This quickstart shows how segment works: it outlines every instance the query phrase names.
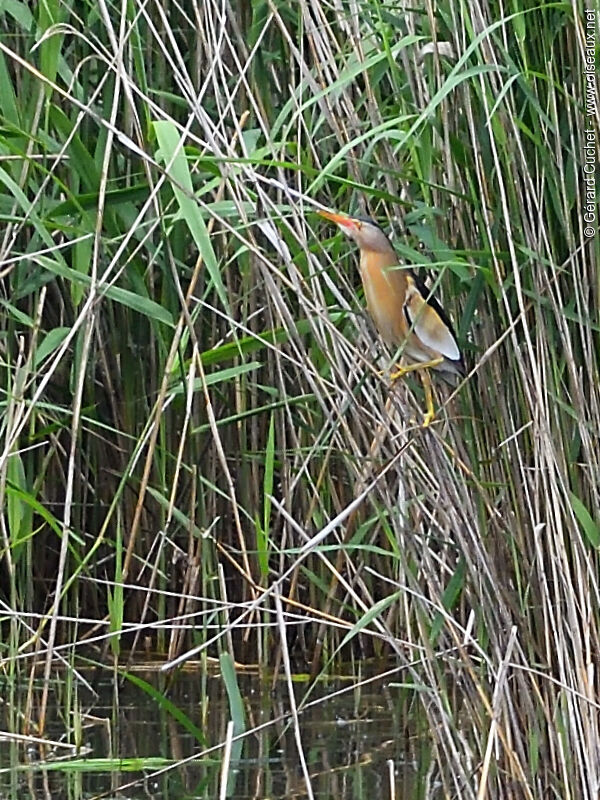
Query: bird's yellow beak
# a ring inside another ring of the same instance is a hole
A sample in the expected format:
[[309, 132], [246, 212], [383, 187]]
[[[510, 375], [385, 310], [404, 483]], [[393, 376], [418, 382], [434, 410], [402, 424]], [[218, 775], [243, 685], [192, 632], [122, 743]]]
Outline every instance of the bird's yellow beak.
[[342, 228], [348, 231], [355, 231], [360, 230], [361, 225], [360, 221], [345, 215], [318, 209], [317, 213], [321, 216], [338, 225]]

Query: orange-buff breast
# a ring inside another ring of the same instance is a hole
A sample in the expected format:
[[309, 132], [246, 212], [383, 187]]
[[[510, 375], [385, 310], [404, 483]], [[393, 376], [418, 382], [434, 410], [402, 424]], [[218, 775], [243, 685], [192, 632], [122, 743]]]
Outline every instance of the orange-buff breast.
[[404, 340], [407, 330], [403, 307], [406, 290], [406, 279], [403, 271], [394, 252], [388, 253], [365, 251], [361, 254], [360, 267], [361, 276], [366, 298], [367, 307], [382, 338], [390, 345], [397, 345]]

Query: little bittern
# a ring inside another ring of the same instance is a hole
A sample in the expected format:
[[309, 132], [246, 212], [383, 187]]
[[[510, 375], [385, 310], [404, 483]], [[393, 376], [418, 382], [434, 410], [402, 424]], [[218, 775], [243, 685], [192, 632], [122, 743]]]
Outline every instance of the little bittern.
[[414, 272], [400, 265], [395, 249], [381, 227], [372, 218], [354, 218], [332, 212], [319, 210], [320, 215], [337, 224], [346, 235], [355, 240], [360, 250], [360, 271], [368, 309], [381, 336], [391, 346], [402, 349], [403, 354], [412, 364], [400, 368], [391, 376], [393, 380], [413, 370], [421, 370], [427, 408], [423, 425], [428, 426], [435, 416], [428, 368], [434, 369], [447, 374], [464, 375], [464, 367], [461, 355], [451, 323], [439, 304]]

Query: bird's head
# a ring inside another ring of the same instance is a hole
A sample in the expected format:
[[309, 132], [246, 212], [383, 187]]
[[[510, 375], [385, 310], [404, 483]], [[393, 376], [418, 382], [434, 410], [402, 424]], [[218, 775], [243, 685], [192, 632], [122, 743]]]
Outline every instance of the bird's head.
[[355, 240], [359, 248], [364, 251], [379, 252], [387, 252], [394, 249], [383, 229], [373, 220], [365, 217], [351, 217], [344, 215], [323, 210], [317, 210], [319, 215], [337, 224], [346, 235]]

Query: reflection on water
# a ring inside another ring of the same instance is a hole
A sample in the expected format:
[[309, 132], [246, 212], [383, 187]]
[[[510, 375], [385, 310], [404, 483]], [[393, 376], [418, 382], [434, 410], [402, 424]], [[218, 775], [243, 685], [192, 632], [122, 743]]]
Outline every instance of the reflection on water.
[[[66, 711], [76, 687], [54, 686], [52, 719], [47, 726], [45, 739], [56, 740], [57, 746], [45, 754], [35, 742], [0, 737], [0, 799], [117, 797], [174, 799], [219, 797], [222, 752], [229, 720], [228, 698], [221, 677], [197, 670], [179, 673], [174, 679], [151, 670], [134, 674], [160, 692], [160, 703], [138, 684], [125, 680], [117, 683], [85, 674], [98, 693], [97, 700], [87, 699], [81, 689], [79, 721]], [[358, 686], [359, 681], [330, 681], [317, 686], [299, 717], [302, 745], [315, 798], [390, 798], [390, 761], [395, 771], [395, 795], [398, 800], [438, 797], [428, 768], [430, 743], [424, 730], [420, 742], [415, 728], [411, 694], [390, 685], [394, 675]], [[302, 798], [308, 796], [290, 716], [290, 704], [286, 684], [281, 680], [273, 691], [270, 681], [253, 674], [241, 674], [238, 681], [245, 704], [247, 731], [237, 769], [232, 763], [231, 798]], [[0, 727], [3, 731], [22, 735], [33, 697], [24, 689], [1, 688]], [[78, 755], [66, 747], [65, 730], [70, 728], [73, 742], [78, 725], [84, 749]], [[294, 688], [299, 707], [307, 691], [306, 683], [297, 683]], [[195, 737], [177, 715], [182, 712], [199, 731]], [[40, 758], [54, 767], [60, 760], [61, 770], [42, 770]], [[121, 765], [103, 759], [122, 759]], [[153, 759], [139, 763], [132, 759]], [[33, 738], [36, 731], [26, 731]]]

